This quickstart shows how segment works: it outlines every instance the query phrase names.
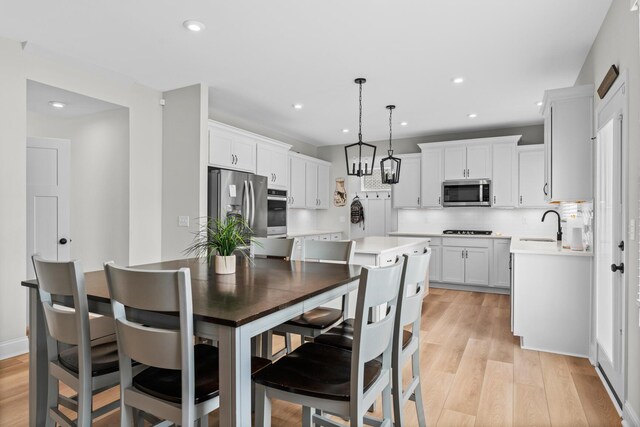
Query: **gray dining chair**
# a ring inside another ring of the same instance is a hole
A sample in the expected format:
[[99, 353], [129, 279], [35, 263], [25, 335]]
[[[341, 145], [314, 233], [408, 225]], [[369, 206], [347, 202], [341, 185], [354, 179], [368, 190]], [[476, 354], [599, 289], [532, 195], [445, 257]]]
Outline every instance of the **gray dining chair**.
[[[363, 424], [392, 426], [391, 377], [391, 363], [396, 309], [404, 259], [400, 259], [393, 265], [380, 268], [363, 267], [359, 282], [352, 351], [315, 342], [308, 342], [254, 375], [253, 379], [256, 385], [256, 426], [271, 426], [271, 399], [277, 399], [303, 405], [303, 426], [320, 425], [338, 425], [322, 415], [324, 412], [350, 419], [351, 426], [359, 426]], [[381, 394], [383, 420], [374, 419], [367, 414], [368, 409]], [[385, 303], [388, 309], [379, 320], [368, 321], [370, 311]]]
[[291, 238], [286, 238], [282, 239], [278, 238], [256, 238], [258, 237], [252, 239], [252, 252], [255, 257], [274, 257], [291, 259], [293, 254], [295, 239]]
[[[121, 426], [129, 426], [134, 424], [133, 408], [164, 420], [184, 426], [192, 426], [197, 419], [200, 426], [206, 426], [208, 414], [219, 407], [219, 395], [218, 348], [203, 344], [193, 345], [194, 333], [190, 269], [156, 271], [131, 269], [117, 266], [110, 262], [105, 264], [105, 268], [115, 322], [120, 366]], [[175, 325], [149, 324], [148, 317], [144, 323], [139, 323], [149, 311], [178, 313]], [[267, 359], [252, 358], [252, 373], [270, 363]], [[135, 376], [131, 369], [131, 359], [149, 367]]]
[[[296, 334], [301, 336], [302, 344], [308, 339], [313, 339], [337, 325], [348, 316], [348, 309], [349, 295], [345, 294], [341, 299], [341, 309], [322, 306], [310, 310], [297, 317], [286, 322], [273, 329], [276, 333]], [[304, 244], [304, 262], [316, 262], [352, 264], [355, 252], [355, 241], [322, 241], [306, 240]], [[291, 340], [287, 338], [287, 353], [292, 351]]]
[[[417, 414], [418, 426], [426, 427], [426, 421], [423, 406], [420, 377], [420, 329], [423, 301], [427, 284], [426, 281], [431, 254], [431, 248], [425, 248], [424, 253], [415, 255], [403, 255], [404, 264], [399, 292], [403, 297], [399, 298], [396, 313], [396, 321], [394, 329], [394, 344], [392, 360], [393, 396], [395, 424], [400, 426], [404, 425], [404, 407], [409, 399], [414, 401]], [[354, 332], [354, 319], [347, 319], [339, 325], [316, 338], [315, 342], [338, 347], [348, 350], [352, 349]], [[403, 386], [403, 368], [411, 357], [411, 379], [405, 390]]]
[[[47, 337], [48, 369], [47, 415], [46, 426], [90, 426], [92, 420], [117, 408], [119, 404], [117, 400], [93, 410], [93, 395], [119, 385], [117, 346], [113, 319], [106, 317], [90, 317], [83, 272], [79, 261], [60, 262], [43, 260], [39, 255], [33, 255], [32, 260], [38, 284], [38, 291], [45, 318]], [[76, 395], [68, 397], [59, 394], [59, 381], [65, 384], [75, 391]], [[59, 409], [60, 405], [77, 412], [77, 418], [73, 421]], [[53, 302], [59, 298], [73, 304], [73, 308], [58, 305]]]

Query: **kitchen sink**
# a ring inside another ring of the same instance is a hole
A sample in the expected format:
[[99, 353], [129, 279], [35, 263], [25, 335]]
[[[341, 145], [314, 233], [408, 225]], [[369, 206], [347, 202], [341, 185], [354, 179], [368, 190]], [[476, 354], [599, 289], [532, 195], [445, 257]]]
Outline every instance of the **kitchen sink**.
[[531, 237], [529, 238], [520, 238], [521, 241], [543, 242], [554, 242], [557, 241], [551, 238], [541, 238]]

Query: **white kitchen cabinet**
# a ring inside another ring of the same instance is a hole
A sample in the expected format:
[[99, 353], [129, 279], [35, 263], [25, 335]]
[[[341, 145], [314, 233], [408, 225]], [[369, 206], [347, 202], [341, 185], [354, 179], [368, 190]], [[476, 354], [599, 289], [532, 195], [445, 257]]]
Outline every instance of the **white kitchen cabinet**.
[[257, 161], [256, 174], [267, 177], [268, 188], [287, 190], [289, 185], [289, 164], [288, 149], [274, 146], [266, 143], [258, 142], [257, 149]]
[[444, 180], [459, 180], [466, 179], [467, 160], [466, 146], [462, 145], [453, 146], [444, 148]]
[[442, 282], [463, 284], [465, 281], [465, 269], [464, 248], [460, 247], [454, 247], [444, 246], [441, 248], [442, 256]]
[[518, 206], [524, 208], [543, 208], [547, 206], [545, 199], [544, 189], [545, 185], [544, 177], [544, 146], [540, 144], [538, 145], [522, 146], [518, 148], [518, 185], [519, 191]]
[[307, 156], [295, 153], [290, 153], [290, 179], [289, 208], [295, 208], [318, 209], [328, 209], [330, 205], [330, 163]]
[[444, 174], [445, 180], [480, 179], [484, 179], [491, 178], [491, 143], [479, 144], [476, 140], [472, 140], [475, 142], [462, 145], [456, 144], [452, 146], [444, 148]]
[[318, 164], [306, 161], [305, 164], [305, 207], [308, 209], [316, 209], [318, 200], [317, 196], [318, 186]]
[[510, 239], [494, 239], [493, 244], [493, 257], [490, 286], [505, 288], [510, 288], [511, 282], [510, 259]]
[[421, 207], [430, 208], [438, 208], [442, 207], [441, 200], [443, 173], [443, 154], [444, 150], [442, 146], [432, 147], [432, 144], [419, 144], [421, 151]]
[[431, 252], [431, 256], [429, 266], [429, 280], [431, 281], [438, 282], [442, 281], [442, 250], [441, 246], [432, 246], [430, 243]]
[[256, 173], [256, 140], [250, 134], [238, 129], [215, 122], [209, 121], [209, 165], [230, 169]]
[[409, 154], [405, 155], [398, 155], [397, 157], [402, 159], [400, 179], [397, 184], [392, 185], [392, 199], [394, 208], [415, 208], [420, 207], [420, 197], [421, 193], [420, 186], [421, 162], [421, 154]]
[[485, 286], [489, 285], [489, 248], [465, 248], [464, 259], [465, 266], [464, 270], [465, 274], [464, 284], [474, 285]]
[[594, 89], [593, 84], [568, 88], [545, 91], [543, 103], [545, 160], [545, 182], [544, 186], [545, 200], [557, 202], [564, 201], [583, 201], [592, 199], [593, 176], [592, 157], [593, 146], [592, 142], [593, 98]]
[[306, 184], [305, 186], [306, 164], [304, 159], [292, 156], [289, 158], [290, 170], [290, 183], [288, 197], [289, 195], [289, 208], [304, 208], [305, 204]]
[[342, 240], [342, 233], [332, 233], [331, 236], [331, 240], [333, 241], [337, 241]]
[[494, 144], [492, 152], [492, 207], [516, 207], [518, 191], [517, 181], [518, 175], [517, 142], [502, 143]]
[[320, 164], [319, 163], [317, 171], [317, 197], [318, 201], [317, 208], [320, 209], [328, 209], [330, 206], [330, 168], [328, 165]]

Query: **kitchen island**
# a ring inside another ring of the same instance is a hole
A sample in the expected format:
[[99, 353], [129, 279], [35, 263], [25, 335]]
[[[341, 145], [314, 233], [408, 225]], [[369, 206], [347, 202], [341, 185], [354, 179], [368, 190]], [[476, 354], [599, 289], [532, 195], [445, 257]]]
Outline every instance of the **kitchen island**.
[[355, 251], [354, 264], [361, 265], [376, 266], [380, 267], [393, 264], [398, 256], [405, 254], [416, 254], [424, 252], [424, 249], [428, 247], [430, 239], [425, 237], [420, 238], [393, 236], [386, 237], [382, 236], [370, 236], [355, 240]]
[[512, 327], [514, 335], [521, 337], [521, 347], [534, 350], [538, 350], [584, 357], [589, 356], [592, 303], [592, 263], [593, 253], [589, 251], [574, 251], [567, 249], [559, 249], [554, 239], [548, 239], [513, 237], [511, 241], [512, 267]]

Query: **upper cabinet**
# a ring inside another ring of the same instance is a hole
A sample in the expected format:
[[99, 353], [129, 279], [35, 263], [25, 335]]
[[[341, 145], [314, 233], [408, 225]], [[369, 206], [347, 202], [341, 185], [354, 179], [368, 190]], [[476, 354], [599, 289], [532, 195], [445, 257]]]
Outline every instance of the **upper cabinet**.
[[518, 148], [518, 155], [519, 191], [518, 206], [524, 208], [542, 208], [547, 207], [544, 191], [545, 187], [544, 160], [545, 153], [543, 144], [523, 146]]
[[267, 177], [268, 188], [287, 190], [289, 185], [289, 162], [288, 153], [291, 146], [275, 140], [221, 123], [210, 120], [208, 124], [209, 132], [209, 165], [222, 168], [253, 173]]
[[421, 163], [421, 154], [407, 154], [396, 156], [401, 159], [401, 173], [399, 182], [391, 186], [392, 188], [392, 204], [393, 208], [416, 208], [421, 206], [420, 202], [421, 192], [420, 185]]
[[465, 140], [463, 145], [457, 143], [462, 141], [450, 142], [444, 149], [444, 180], [450, 180], [477, 179], [484, 179], [491, 178], [491, 143], [481, 144], [476, 140]]
[[592, 160], [592, 139], [593, 99], [594, 88], [592, 84], [568, 88], [545, 91], [542, 110], [544, 117], [545, 178], [544, 191], [546, 200], [550, 202], [591, 200], [593, 196]]
[[520, 137], [516, 135], [512, 141], [495, 143], [492, 150], [492, 206], [497, 207], [512, 208], [517, 206], [517, 193], [518, 189], [517, 185], [518, 181], [517, 144]]
[[289, 187], [289, 163], [288, 148], [282, 144], [277, 144], [263, 142], [258, 144], [257, 151], [257, 175], [267, 176], [268, 188], [285, 190]]
[[289, 204], [289, 208], [324, 209], [328, 209], [330, 205], [330, 163], [325, 161], [296, 153], [289, 153], [290, 171], [290, 181]]
[[420, 174], [421, 178], [420, 182], [421, 202], [421, 207], [430, 208], [438, 208], [442, 207], [441, 200], [443, 173], [443, 162], [444, 148], [440, 145], [428, 144], [419, 144], [421, 151], [421, 170]]
[[256, 172], [256, 140], [251, 135], [240, 130], [217, 122], [209, 121], [209, 165], [229, 169], [239, 170], [254, 173]]

